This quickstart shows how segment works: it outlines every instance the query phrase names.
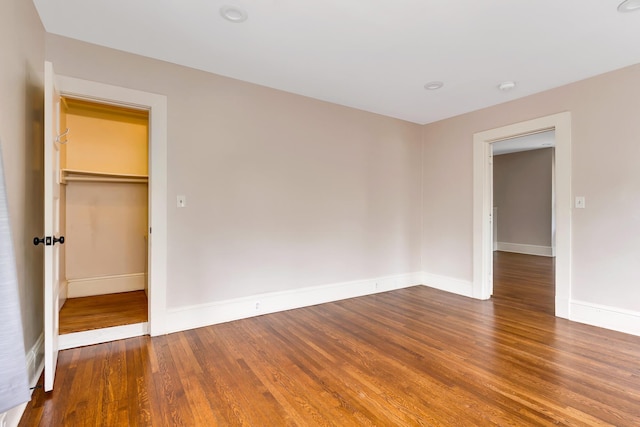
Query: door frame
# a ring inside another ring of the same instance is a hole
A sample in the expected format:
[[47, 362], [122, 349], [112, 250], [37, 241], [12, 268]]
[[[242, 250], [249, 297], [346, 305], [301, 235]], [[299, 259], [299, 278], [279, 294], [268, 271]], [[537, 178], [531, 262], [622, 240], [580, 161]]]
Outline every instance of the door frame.
[[167, 238], [167, 97], [162, 95], [59, 75], [56, 75], [56, 84], [61, 96], [112, 105], [145, 110], [149, 112], [149, 191], [148, 208], [149, 212], [148, 223], [149, 227], [148, 256], [148, 313], [149, 335], [154, 336], [166, 334]]
[[492, 201], [493, 197], [492, 174], [492, 142], [548, 130], [555, 130], [556, 145], [555, 150], [555, 168], [554, 172], [556, 225], [555, 315], [564, 318], [570, 318], [571, 274], [571, 215], [572, 211], [571, 186], [571, 112], [560, 113], [476, 133], [473, 138], [473, 179], [474, 183], [473, 216], [473, 275], [472, 294], [474, 298], [488, 299], [492, 296], [493, 282], [492, 222]]

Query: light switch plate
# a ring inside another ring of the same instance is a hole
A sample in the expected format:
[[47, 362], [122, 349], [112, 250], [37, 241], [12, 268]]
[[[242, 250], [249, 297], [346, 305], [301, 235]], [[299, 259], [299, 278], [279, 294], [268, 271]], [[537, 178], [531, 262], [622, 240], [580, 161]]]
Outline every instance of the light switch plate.
[[575, 199], [575, 208], [582, 209], [586, 208], [585, 207], [585, 197], [583, 196], [576, 196]]
[[184, 195], [178, 195], [177, 198], [177, 206], [178, 208], [182, 208], [186, 207], [186, 196]]

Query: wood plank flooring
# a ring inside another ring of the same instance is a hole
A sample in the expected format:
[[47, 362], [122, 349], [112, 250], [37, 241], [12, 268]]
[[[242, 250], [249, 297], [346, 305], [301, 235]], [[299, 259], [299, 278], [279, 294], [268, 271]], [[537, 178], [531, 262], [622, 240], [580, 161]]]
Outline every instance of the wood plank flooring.
[[60, 322], [59, 333], [64, 334], [117, 326], [146, 322], [148, 318], [148, 304], [146, 295], [144, 291], [136, 291], [132, 292], [120, 293], [86, 297], [67, 299], [60, 312]]
[[23, 416], [20, 426], [429, 426], [462, 426], [594, 425], [640, 426], [640, 338], [567, 321], [505, 298], [479, 301], [420, 286], [247, 319], [159, 337], [140, 337], [60, 352], [54, 392], [48, 394], [37, 388]]
[[493, 298], [506, 304], [551, 314], [555, 314], [555, 257], [536, 256], [514, 253], [494, 251], [494, 291]]

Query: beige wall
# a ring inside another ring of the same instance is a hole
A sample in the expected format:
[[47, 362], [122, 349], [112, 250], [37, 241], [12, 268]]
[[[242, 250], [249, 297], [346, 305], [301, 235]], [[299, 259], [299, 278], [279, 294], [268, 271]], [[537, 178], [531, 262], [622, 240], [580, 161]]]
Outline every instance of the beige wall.
[[68, 99], [66, 101], [65, 128], [69, 128], [68, 143], [63, 145], [64, 149], [61, 161], [62, 167], [66, 169], [117, 174], [148, 175], [148, 113], [139, 111], [125, 109]]
[[553, 148], [534, 150], [494, 156], [493, 167], [493, 188], [494, 206], [498, 208], [497, 221], [498, 242], [552, 247], [552, 164]]
[[42, 287], [42, 246], [34, 247], [30, 242], [36, 234], [41, 237], [43, 227], [42, 200], [43, 196], [42, 179], [42, 113], [43, 99], [42, 76], [44, 56], [44, 31], [31, 1], [7, 0], [2, 3], [0, 18], [0, 141], [3, 157], [13, 241], [15, 249], [25, 344], [28, 351], [35, 343], [42, 331], [43, 316]]
[[139, 273], [145, 273], [146, 253], [147, 205], [147, 185], [134, 183], [69, 182], [66, 187], [66, 278], [70, 280]]
[[[69, 180], [65, 187], [66, 197], [66, 276], [68, 280], [141, 273], [146, 272], [146, 241], [148, 210], [147, 183], [85, 181], [81, 182]], [[148, 175], [148, 113], [70, 99], [65, 99], [66, 110], [64, 116], [69, 132], [61, 161], [63, 168], [80, 171], [133, 175]]]
[[[171, 308], [250, 295], [409, 272], [420, 271], [420, 177], [421, 126], [266, 88], [154, 60], [49, 35], [47, 37], [47, 56], [60, 74], [163, 94], [168, 97], [168, 300]], [[187, 195], [187, 208], [177, 210], [175, 202], [177, 194]]]
[[637, 163], [640, 156], [640, 83], [640, 64], [518, 100], [428, 125], [423, 128], [424, 151], [423, 155], [425, 208], [423, 212], [423, 269], [432, 273], [472, 281], [472, 188], [473, 182], [472, 143], [473, 133], [568, 110], [572, 115], [572, 195], [586, 196], [586, 209], [574, 209], [572, 216], [572, 299], [637, 311], [640, 307], [640, 271], [637, 267], [640, 256], [638, 237], [640, 233], [640, 170]]

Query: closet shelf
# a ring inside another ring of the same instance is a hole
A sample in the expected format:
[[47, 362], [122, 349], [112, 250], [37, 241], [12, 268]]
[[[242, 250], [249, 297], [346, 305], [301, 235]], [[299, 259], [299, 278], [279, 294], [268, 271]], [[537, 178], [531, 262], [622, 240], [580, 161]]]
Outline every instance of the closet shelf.
[[101, 182], [124, 183], [148, 183], [148, 175], [123, 174], [103, 172], [87, 171], [82, 170], [62, 169], [61, 172], [61, 183], [76, 182]]

